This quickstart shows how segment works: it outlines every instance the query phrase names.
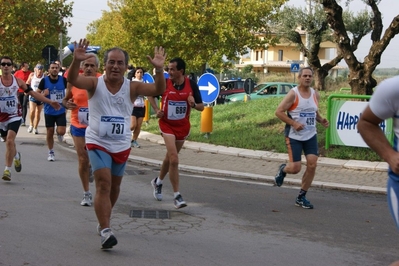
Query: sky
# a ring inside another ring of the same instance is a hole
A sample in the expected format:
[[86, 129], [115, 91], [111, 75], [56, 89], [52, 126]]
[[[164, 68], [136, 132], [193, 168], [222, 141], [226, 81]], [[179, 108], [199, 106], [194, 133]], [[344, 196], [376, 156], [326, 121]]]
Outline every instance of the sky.
[[[107, 4], [107, 0], [74, 0], [73, 11], [73, 18], [71, 18], [72, 26], [68, 30], [69, 36], [71, 37], [71, 41], [77, 41], [81, 38], [85, 37], [87, 33], [87, 28], [88, 24], [97, 19], [101, 18], [103, 11], [108, 11], [110, 10]], [[381, 62], [378, 68], [390, 68], [392, 67], [399, 68], [399, 34], [391, 41], [387, 48], [382, 55]], [[384, 31], [391, 22], [394, 17], [399, 14], [398, 8], [392, 8], [392, 2], [396, 2], [398, 0], [382, 0], [379, 6], [379, 8], [383, 16]], [[362, 40], [359, 45], [358, 49], [355, 53], [359, 61], [363, 62], [370, 48], [371, 44], [370, 35], [366, 35]], [[360, 0], [354, 0], [349, 8], [355, 13], [365, 8], [367, 6]], [[289, 0], [287, 4], [291, 6], [305, 6], [306, 0]]]

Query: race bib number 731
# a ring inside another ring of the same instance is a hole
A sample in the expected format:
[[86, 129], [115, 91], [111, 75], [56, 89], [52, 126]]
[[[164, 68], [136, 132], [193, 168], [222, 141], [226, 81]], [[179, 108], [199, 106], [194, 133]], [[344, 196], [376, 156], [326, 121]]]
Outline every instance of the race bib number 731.
[[125, 123], [124, 117], [114, 116], [101, 116], [99, 128], [99, 136], [102, 138], [115, 139], [124, 139], [126, 138], [125, 133], [127, 129]]

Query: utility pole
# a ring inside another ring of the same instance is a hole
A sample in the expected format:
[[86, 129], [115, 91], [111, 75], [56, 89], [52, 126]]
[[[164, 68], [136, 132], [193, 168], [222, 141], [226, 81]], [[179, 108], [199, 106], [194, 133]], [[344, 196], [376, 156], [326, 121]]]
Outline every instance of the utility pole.
[[62, 31], [59, 35], [60, 42], [59, 51], [59, 59], [61, 66], [60, 64], [60, 69], [63, 65], [63, 61], [62, 63], [63, 57], [63, 48], [62, 35], [63, 37]]
[[[306, 0], [306, 3], [307, 15], [310, 16], [312, 15], [312, 8], [311, 1], [313, 0]], [[308, 31], [307, 29], [306, 32], [306, 49], [309, 51], [311, 45], [309, 36]], [[309, 66], [308, 61], [308, 57], [306, 57], [306, 59], [304, 63], [305, 67], [307, 67]]]

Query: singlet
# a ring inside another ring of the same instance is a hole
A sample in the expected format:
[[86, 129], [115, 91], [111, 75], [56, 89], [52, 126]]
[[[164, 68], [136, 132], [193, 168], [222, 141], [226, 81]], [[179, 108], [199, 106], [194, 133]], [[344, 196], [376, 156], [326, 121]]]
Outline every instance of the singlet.
[[[41, 80], [44, 78], [44, 74], [43, 73], [41, 77], [37, 77], [35, 73], [34, 73], [32, 78], [31, 79], [31, 86], [33, 90], [33, 91], [37, 91], [39, 85]], [[28, 97], [31, 99], [34, 97], [30, 96]]]
[[[134, 107], [144, 107], [145, 105], [144, 99], [145, 100], [144, 96], [140, 95], [138, 96], [137, 97], [134, 103]], [[140, 80], [133, 78], [132, 81], [143, 82], [143, 80]]]
[[20, 120], [22, 117], [21, 106], [18, 101], [18, 92], [19, 86], [15, 77], [12, 74], [12, 82], [11, 86], [5, 86], [2, 82], [2, 80], [0, 76], [0, 122], [5, 122], [7, 121], [12, 122]]
[[58, 82], [52, 83], [49, 76], [45, 76], [43, 80], [44, 80], [44, 88], [49, 90], [49, 94], [46, 97], [53, 101], [57, 101], [61, 104], [61, 108], [59, 110], [55, 110], [50, 104], [46, 103], [44, 103], [44, 113], [48, 115], [55, 115], [53, 116], [59, 115], [65, 113], [65, 109], [62, 105], [62, 101], [65, 96], [65, 82], [64, 80], [65, 78], [61, 76], [57, 76], [57, 81]]
[[[88, 99], [88, 95], [86, 90], [77, 88], [78, 87], [72, 86], [71, 91], [74, 102], [77, 106], [77, 108], [71, 110], [71, 125], [78, 128], [85, 128], [88, 126], [89, 116]], [[101, 74], [97, 73], [97, 77], [101, 76]]]
[[88, 100], [89, 110], [89, 125], [86, 130], [86, 144], [94, 144], [102, 147], [112, 153], [118, 153], [130, 149], [131, 142], [130, 144], [131, 135], [130, 126], [131, 116], [133, 109], [133, 105], [130, 99], [130, 80], [124, 77], [124, 81], [119, 91], [115, 94], [113, 94], [108, 90], [104, 81], [104, 76], [99, 77], [96, 89], [92, 97]]
[[295, 121], [305, 125], [305, 127], [303, 130], [297, 131], [291, 126], [287, 124], [285, 130], [285, 134], [290, 138], [301, 141], [305, 141], [313, 137], [316, 133], [316, 113], [318, 109], [318, 103], [317, 99], [316, 94], [313, 88], [310, 88], [311, 94], [309, 98], [303, 98], [298, 91], [298, 87], [295, 87], [292, 89], [295, 93], [295, 100], [293, 104], [287, 111], [289, 117]]
[[162, 111], [164, 112], [164, 116], [159, 120], [160, 123], [164, 122], [170, 125], [175, 126], [186, 126], [191, 124], [189, 120], [191, 108], [187, 100], [188, 97], [193, 91], [190, 85], [190, 80], [185, 77], [184, 86], [181, 90], [177, 90], [173, 85], [173, 83], [170, 79], [166, 79], [166, 89], [162, 96]]
[[[369, 105], [372, 112], [380, 119], [385, 120], [389, 118], [393, 118], [393, 128], [394, 134], [393, 145], [393, 149], [398, 152], [399, 150], [399, 100], [399, 76], [395, 76], [395, 77], [387, 79], [381, 82], [376, 89], [373, 94], [370, 100]], [[399, 175], [395, 174], [389, 166], [388, 171], [389, 178], [399, 182]]]

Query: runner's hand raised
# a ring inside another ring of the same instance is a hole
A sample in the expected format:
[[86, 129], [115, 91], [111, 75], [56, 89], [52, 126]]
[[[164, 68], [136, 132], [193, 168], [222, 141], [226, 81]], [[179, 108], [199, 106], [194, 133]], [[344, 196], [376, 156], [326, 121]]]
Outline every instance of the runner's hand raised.
[[167, 53], [166, 55], [164, 48], [161, 46], [157, 47], [157, 45], [154, 49], [154, 56], [152, 59], [151, 56], [147, 55], [147, 57], [149, 61], [155, 68], [159, 69], [163, 69]]
[[86, 51], [88, 47], [90, 42], [88, 40], [84, 39], [80, 39], [79, 43], [74, 42], [74, 51], [73, 55], [75, 60], [79, 61], [83, 61], [89, 58], [95, 56], [91, 53], [86, 53]]

